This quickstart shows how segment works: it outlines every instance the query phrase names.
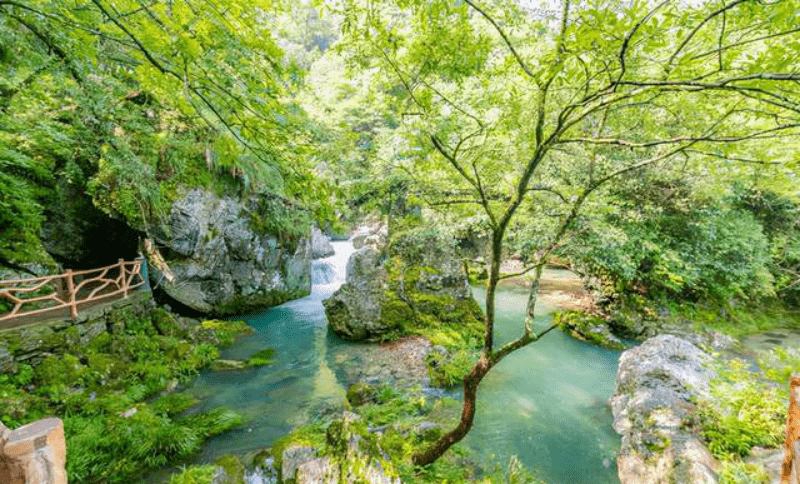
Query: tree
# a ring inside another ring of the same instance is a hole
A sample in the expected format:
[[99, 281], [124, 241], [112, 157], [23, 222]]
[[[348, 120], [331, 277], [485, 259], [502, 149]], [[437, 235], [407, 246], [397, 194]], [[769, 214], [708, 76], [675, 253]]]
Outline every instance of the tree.
[[[540, 275], [549, 258], [579, 227], [584, 210], [610, 210], [603, 193], [618, 179], [648, 170], [683, 170], [690, 166], [712, 174], [773, 169], [796, 181], [790, 170], [796, 165], [800, 122], [800, 73], [792, 63], [800, 51], [799, 3], [795, 0], [766, 3], [750, 0], [690, 4], [670, 0], [632, 2], [629, 7], [613, 1], [561, 1], [558, 17], [533, 13], [512, 2], [465, 0], [459, 2], [403, 0], [379, 3], [344, 0], [341, 11], [345, 41], [340, 46], [360, 68], [378, 66], [384, 74], [383, 90], [396, 93], [394, 107], [405, 121], [406, 151], [388, 161], [416, 182], [421, 195], [429, 204], [460, 216], [478, 217], [488, 230], [491, 241], [489, 276], [487, 284], [484, 344], [480, 358], [464, 381], [464, 400], [460, 423], [412, 460], [421, 466], [431, 463], [467, 434], [473, 423], [478, 386], [489, 371], [511, 353], [540, 339], [556, 326], [535, 332], [533, 324]], [[534, 277], [519, 338], [499, 347], [494, 342], [495, 296], [503, 250], [511, 234], [519, 229], [521, 217], [536, 229], [523, 255]]]

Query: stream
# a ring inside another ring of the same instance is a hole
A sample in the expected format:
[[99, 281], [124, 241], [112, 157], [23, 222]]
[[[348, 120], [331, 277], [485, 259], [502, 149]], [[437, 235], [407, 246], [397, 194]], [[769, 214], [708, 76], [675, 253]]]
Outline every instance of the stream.
[[[509, 356], [487, 375], [479, 390], [479, 405], [474, 427], [463, 443], [483, 464], [506, 466], [511, 455], [517, 455], [522, 463], [550, 484], [619, 484], [614, 457], [619, 447], [619, 438], [611, 428], [611, 412], [606, 403], [613, 391], [619, 353], [578, 342], [555, 330], [541, 340]], [[335, 256], [315, 261], [312, 269], [314, 284], [311, 295], [264, 311], [240, 316], [255, 329], [253, 334], [240, 340], [221, 355], [226, 359], [244, 359], [266, 347], [275, 348], [277, 362], [269, 366], [233, 372], [204, 372], [187, 390], [202, 401], [197, 411], [224, 405], [244, 415], [247, 420], [245, 426], [208, 440], [197, 461], [207, 462], [225, 454], [240, 454], [269, 447], [274, 441], [315, 416], [343, 405], [349, 373], [341, 366], [365, 348], [366, 344], [346, 342], [329, 333], [321, 301], [331, 295], [344, 281], [346, 262], [354, 249], [349, 242], [334, 242]], [[496, 338], [499, 345], [520, 333], [526, 295], [522, 289], [501, 289], [497, 295], [498, 319], [496, 325]], [[553, 308], [540, 303], [538, 325], [545, 327]], [[482, 303], [485, 291], [475, 287], [474, 296]]]

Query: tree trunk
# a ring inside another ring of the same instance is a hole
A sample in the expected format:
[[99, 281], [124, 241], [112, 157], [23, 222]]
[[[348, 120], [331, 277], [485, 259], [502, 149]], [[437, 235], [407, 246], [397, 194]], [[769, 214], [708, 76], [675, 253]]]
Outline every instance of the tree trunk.
[[415, 465], [424, 466], [432, 463], [442, 456], [451, 446], [459, 442], [467, 435], [473, 424], [476, 409], [477, 397], [477, 391], [479, 384], [483, 378], [493, 366], [485, 355], [480, 358], [471, 371], [464, 380], [464, 397], [462, 413], [460, 421], [457, 427], [443, 436], [424, 452], [417, 454], [412, 457], [412, 461]]

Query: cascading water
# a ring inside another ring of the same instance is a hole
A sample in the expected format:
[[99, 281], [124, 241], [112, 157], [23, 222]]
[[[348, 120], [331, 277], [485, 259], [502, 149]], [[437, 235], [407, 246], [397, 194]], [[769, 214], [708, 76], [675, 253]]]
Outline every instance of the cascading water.
[[[518, 455], [521, 462], [552, 484], [618, 484], [612, 459], [620, 443], [610, 426], [611, 416], [604, 402], [612, 392], [619, 353], [583, 344], [555, 331], [533, 345], [511, 355], [489, 374], [482, 384], [479, 410], [474, 427], [462, 445], [473, 450], [475, 458], [489, 466], [506, 464], [510, 455]], [[229, 372], [209, 372], [202, 374], [188, 391], [203, 402], [198, 411], [226, 405], [248, 419], [244, 426], [211, 439], [198, 456], [197, 463], [210, 462], [225, 454], [243, 454], [268, 447], [295, 427], [327, 411], [344, 408], [346, 386], [352, 383], [344, 369], [352, 361], [359, 361], [368, 344], [344, 342], [328, 332], [322, 300], [328, 297], [345, 281], [347, 261], [355, 250], [350, 242], [333, 242], [335, 256], [313, 261], [313, 289], [309, 296], [261, 312], [240, 316], [253, 327], [254, 333], [224, 351], [221, 358], [242, 360], [267, 347], [275, 348], [277, 363], [269, 366]], [[517, 335], [525, 304], [525, 294], [505, 289], [498, 291], [496, 339], [502, 343]], [[547, 326], [552, 308], [542, 305], [542, 315], [537, 324]], [[248, 476], [248, 484], [262, 484], [275, 482], [267, 478]], [[476, 290], [476, 299], [483, 300], [482, 290]]]
[[345, 282], [346, 274], [346, 267], [350, 256], [355, 250], [350, 241], [340, 241], [331, 243], [334, 248], [335, 254], [329, 257], [319, 259], [312, 261], [312, 292], [321, 292], [327, 295], [332, 293]]

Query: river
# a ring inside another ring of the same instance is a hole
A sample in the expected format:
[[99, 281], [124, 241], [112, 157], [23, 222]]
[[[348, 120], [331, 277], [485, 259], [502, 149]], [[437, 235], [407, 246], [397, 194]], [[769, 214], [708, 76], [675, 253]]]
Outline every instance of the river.
[[[523, 464], [550, 484], [617, 484], [615, 453], [619, 447], [619, 439], [611, 428], [611, 414], [606, 403], [613, 390], [619, 353], [584, 344], [555, 331], [533, 344], [509, 356], [488, 374], [479, 390], [479, 406], [474, 428], [464, 442], [482, 462], [505, 465], [511, 455], [517, 455]], [[341, 406], [349, 382], [338, 366], [343, 353], [358, 351], [360, 345], [346, 342], [329, 333], [321, 301], [330, 296], [343, 281], [346, 261], [353, 249], [349, 242], [334, 242], [336, 256], [314, 262], [314, 286], [311, 295], [261, 312], [240, 316], [254, 328], [254, 333], [223, 352], [223, 359], [244, 359], [267, 346], [276, 349], [277, 364], [236, 372], [207, 372], [200, 375], [188, 391], [204, 401], [198, 410], [224, 405], [241, 413], [249, 420], [245, 426], [211, 439], [202, 450], [199, 461], [209, 461], [223, 454], [242, 453], [267, 447], [294, 427], [333, 407]], [[497, 341], [501, 344], [519, 333], [526, 295], [519, 290], [503, 289], [498, 292]], [[540, 304], [542, 315], [536, 323], [545, 326], [552, 308]], [[482, 302], [483, 291], [475, 288], [475, 298]]]

